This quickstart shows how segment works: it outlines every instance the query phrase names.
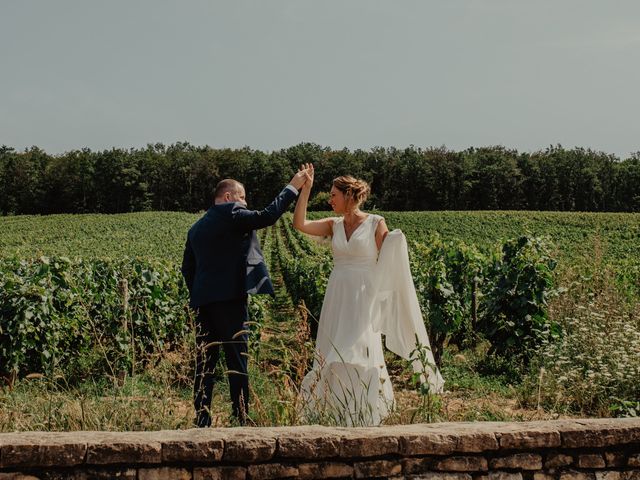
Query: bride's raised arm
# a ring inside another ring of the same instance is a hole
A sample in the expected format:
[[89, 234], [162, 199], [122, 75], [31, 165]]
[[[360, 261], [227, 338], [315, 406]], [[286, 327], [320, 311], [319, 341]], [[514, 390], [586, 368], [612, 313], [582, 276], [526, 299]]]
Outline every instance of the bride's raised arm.
[[313, 183], [314, 173], [314, 168], [312, 164], [304, 164], [301, 169], [307, 169], [309, 177], [307, 181], [304, 185], [297, 200], [294, 213], [293, 224], [294, 228], [309, 235], [320, 236], [331, 236], [333, 228], [333, 220], [330, 218], [312, 221], [306, 219], [308, 201]]

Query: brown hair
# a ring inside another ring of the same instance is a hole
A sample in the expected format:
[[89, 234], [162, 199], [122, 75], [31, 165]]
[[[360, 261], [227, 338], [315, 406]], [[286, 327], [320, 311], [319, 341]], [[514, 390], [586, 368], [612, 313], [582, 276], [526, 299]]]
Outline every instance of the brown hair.
[[238, 187], [244, 187], [241, 183], [233, 179], [224, 179], [217, 183], [214, 193], [214, 199], [222, 197], [226, 192], [234, 192], [240, 188]]
[[333, 180], [333, 186], [345, 195], [346, 198], [353, 200], [357, 208], [364, 203], [370, 194], [370, 186], [366, 181], [355, 178], [349, 175], [339, 176]]

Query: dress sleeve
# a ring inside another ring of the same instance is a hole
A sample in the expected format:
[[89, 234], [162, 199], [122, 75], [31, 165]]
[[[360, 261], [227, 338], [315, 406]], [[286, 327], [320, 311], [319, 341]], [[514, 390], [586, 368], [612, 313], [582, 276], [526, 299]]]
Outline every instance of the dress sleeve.
[[370, 226], [372, 234], [375, 235], [379, 222], [385, 218], [381, 216], [376, 214], [370, 214], [372, 218], [371, 219], [371, 226]]
[[335, 231], [336, 227], [339, 223], [339, 221], [343, 218], [341, 217], [330, 217], [331, 221], [332, 219], [331, 228], [331, 237], [335, 236]]

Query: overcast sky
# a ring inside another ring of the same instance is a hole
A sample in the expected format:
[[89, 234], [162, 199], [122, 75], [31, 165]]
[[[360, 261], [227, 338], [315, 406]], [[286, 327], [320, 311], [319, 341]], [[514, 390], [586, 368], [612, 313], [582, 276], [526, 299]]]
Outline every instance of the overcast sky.
[[78, 148], [142, 147], [148, 143], [185, 141], [218, 148], [244, 146], [269, 151], [308, 141], [335, 148], [404, 147], [411, 144], [422, 147], [445, 145], [453, 149], [500, 144], [531, 152], [558, 143], [606, 151], [624, 157], [640, 149], [640, 2], [636, 0], [251, 0], [208, 1], [122, 0], [3, 0], [0, 6], [0, 143], [21, 149], [35, 144], [52, 154]]

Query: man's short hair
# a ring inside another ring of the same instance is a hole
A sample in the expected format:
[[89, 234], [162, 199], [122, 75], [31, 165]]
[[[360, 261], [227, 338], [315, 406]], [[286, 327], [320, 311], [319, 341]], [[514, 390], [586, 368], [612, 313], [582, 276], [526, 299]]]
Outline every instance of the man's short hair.
[[217, 183], [214, 193], [214, 199], [222, 197], [226, 192], [235, 192], [240, 188], [244, 188], [243, 184], [233, 179], [224, 179]]

